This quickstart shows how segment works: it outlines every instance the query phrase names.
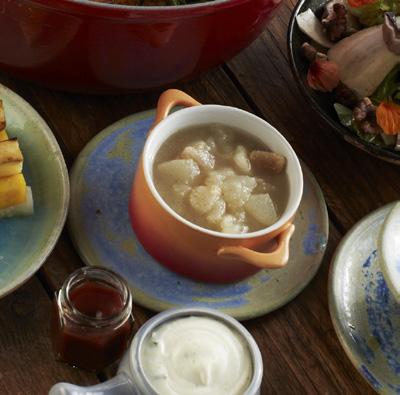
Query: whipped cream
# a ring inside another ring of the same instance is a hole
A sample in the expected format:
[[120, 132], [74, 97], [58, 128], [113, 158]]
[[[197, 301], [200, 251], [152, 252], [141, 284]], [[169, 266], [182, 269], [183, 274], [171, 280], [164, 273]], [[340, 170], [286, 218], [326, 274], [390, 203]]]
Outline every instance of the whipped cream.
[[246, 340], [237, 332], [222, 322], [211, 318], [194, 316], [174, 320], [163, 324], [154, 330], [143, 343], [140, 357], [143, 370], [148, 381], [160, 395], [243, 395], [248, 388], [253, 374], [252, 359]]

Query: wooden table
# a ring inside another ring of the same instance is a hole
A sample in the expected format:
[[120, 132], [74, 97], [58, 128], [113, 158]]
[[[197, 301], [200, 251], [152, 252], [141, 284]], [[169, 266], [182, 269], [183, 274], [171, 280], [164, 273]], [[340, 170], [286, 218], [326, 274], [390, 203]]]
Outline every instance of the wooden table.
[[[265, 119], [281, 131], [290, 142], [298, 154], [314, 173], [324, 192], [330, 215], [330, 238], [327, 253], [318, 274], [308, 287], [292, 302], [275, 312], [245, 323], [262, 350], [264, 365], [262, 394], [370, 394], [375, 393], [354, 368], [344, 353], [335, 334], [328, 311], [327, 290], [328, 269], [333, 252], [344, 233], [358, 220], [373, 210], [400, 197], [399, 168], [370, 157], [341, 140], [311, 110], [300, 95], [290, 72], [286, 52], [286, 32], [289, 19], [295, 0], [287, 0], [264, 33], [254, 44], [231, 61], [195, 81], [177, 86], [204, 103], [215, 103], [234, 106], [250, 111]], [[104, 377], [73, 369], [54, 360], [51, 348], [49, 324], [52, 296], [69, 273], [81, 266], [82, 262], [72, 247], [68, 234], [64, 231], [54, 251], [39, 272], [17, 291], [0, 301], [0, 394], [22, 394], [37, 395], [46, 394], [52, 385], [60, 380], [85, 385], [96, 383]], [[120, 97], [96, 97], [55, 92], [0, 75], [0, 82], [10, 87], [32, 104], [48, 123], [55, 134], [69, 166], [88, 141], [105, 127], [123, 117], [155, 106], [160, 91]], [[136, 322], [143, 323], [153, 313], [137, 307], [135, 311]]]

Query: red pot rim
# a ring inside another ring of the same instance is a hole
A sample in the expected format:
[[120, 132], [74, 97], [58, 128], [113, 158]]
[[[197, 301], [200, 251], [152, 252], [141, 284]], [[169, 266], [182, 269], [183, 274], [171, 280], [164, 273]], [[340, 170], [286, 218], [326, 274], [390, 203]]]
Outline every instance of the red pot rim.
[[33, 5], [40, 5], [47, 8], [75, 14], [86, 14], [90, 17], [97, 17], [109, 19], [119, 19], [123, 18], [136, 19], [147, 18], [160, 19], [178, 17], [194, 17], [209, 14], [221, 10], [232, 8], [241, 4], [248, 3], [254, 0], [216, 0], [205, 3], [177, 6], [128, 6], [103, 3], [98, 3], [91, 0], [27, 0]]

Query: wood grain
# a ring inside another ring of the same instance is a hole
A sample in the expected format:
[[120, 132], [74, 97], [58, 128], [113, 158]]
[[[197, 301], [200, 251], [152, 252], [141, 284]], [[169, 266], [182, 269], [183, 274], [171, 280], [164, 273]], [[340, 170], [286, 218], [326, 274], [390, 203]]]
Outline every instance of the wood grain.
[[330, 319], [328, 307], [327, 286], [329, 267], [331, 256], [342, 236], [331, 224], [329, 246], [321, 267], [311, 284], [293, 301], [282, 308], [264, 317], [246, 322], [247, 327], [253, 335], [260, 346], [263, 354], [264, 372], [262, 394], [366, 394], [374, 394], [374, 392], [356, 371], [349, 361], [339, 343]]
[[[365, 214], [387, 202], [396, 199], [400, 192], [399, 169], [370, 157], [337, 138], [303, 100], [293, 80], [286, 58], [286, 28], [295, 0], [286, 0], [280, 11], [259, 40], [226, 65], [212, 71], [195, 81], [177, 86], [204, 103], [215, 103], [235, 106], [256, 113], [278, 128], [287, 138], [301, 157], [315, 174], [323, 189], [333, 221], [331, 225], [329, 247], [320, 271], [308, 287], [293, 301], [278, 311], [245, 323], [259, 345], [263, 355], [264, 367], [262, 394], [370, 394], [374, 392], [352, 366], [341, 347], [333, 329], [329, 314], [327, 296], [328, 273], [331, 256], [344, 232]], [[45, 394], [50, 385], [60, 380], [82, 383], [95, 382], [96, 377], [66, 367], [55, 362], [50, 351], [50, 339], [46, 327], [52, 294], [72, 271], [81, 266], [81, 262], [65, 229], [56, 248], [38, 274], [41, 284], [34, 278], [19, 291], [0, 302], [0, 394]], [[160, 90], [144, 94], [108, 97], [69, 94], [48, 90], [25, 82], [12, 79], [0, 74], [0, 81], [29, 101], [50, 125], [61, 147], [69, 167], [89, 140], [107, 126], [125, 116], [155, 107]], [[135, 306], [137, 327], [144, 323], [153, 313]], [[33, 367], [26, 375], [26, 366]], [[25, 307], [15, 309], [19, 302]], [[30, 313], [15, 313], [21, 309]]]
[[51, 302], [38, 280], [34, 277], [17, 291], [0, 301], [0, 395], [22, 395], [47, 394], [52, 385], [60, 381], [73, 382], [88, 385], [98, 382], [97, 377], [92, 374], [72, 368], [62, 363], [55, 362], [52, 350], [50, 332]]

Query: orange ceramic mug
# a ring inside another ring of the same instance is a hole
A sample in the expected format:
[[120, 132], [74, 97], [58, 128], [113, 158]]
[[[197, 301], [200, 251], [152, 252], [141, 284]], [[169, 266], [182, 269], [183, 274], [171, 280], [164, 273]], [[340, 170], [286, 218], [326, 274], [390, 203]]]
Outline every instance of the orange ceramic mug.
[[[280, 133], [265, 121], [250, 113], [236, 108], [216, 105], [202, 105], [186, 94], [177, 90], [168, 90], [161, 95], [158, 103], [155, 123], [147, 139], [136, 174], [130, 198], [129, 208], [132, 225], [138, 238], [146, 250], [160, 263], [174, 271], [197, 280], [212, 282], [231, 282], [240, 280], [253, 274], [262, 269], [277, 269], [286, 265], [289, 257], [289, 241], [294, 231], [293, 219], [301, 200], [303, 188], [303, 180], [301, 167], [298, 158], [288, 142]], [[162, 145], [171, 135], [184, 128], [205, 123], [219, 123], [238, 128], [261, 140], [273, 151], [284, 155], [287, 160], [286, 171], [289, 183], [289, 196], [286, 208], [276, 223], [259, 231], [243, 234], [228, 234], [203, 228], [186, 220], [168, 206], [157, 191], [152, 178], [154, 158]], [[169, 115], [170, 110], [178, 104], [188, 107]]]

